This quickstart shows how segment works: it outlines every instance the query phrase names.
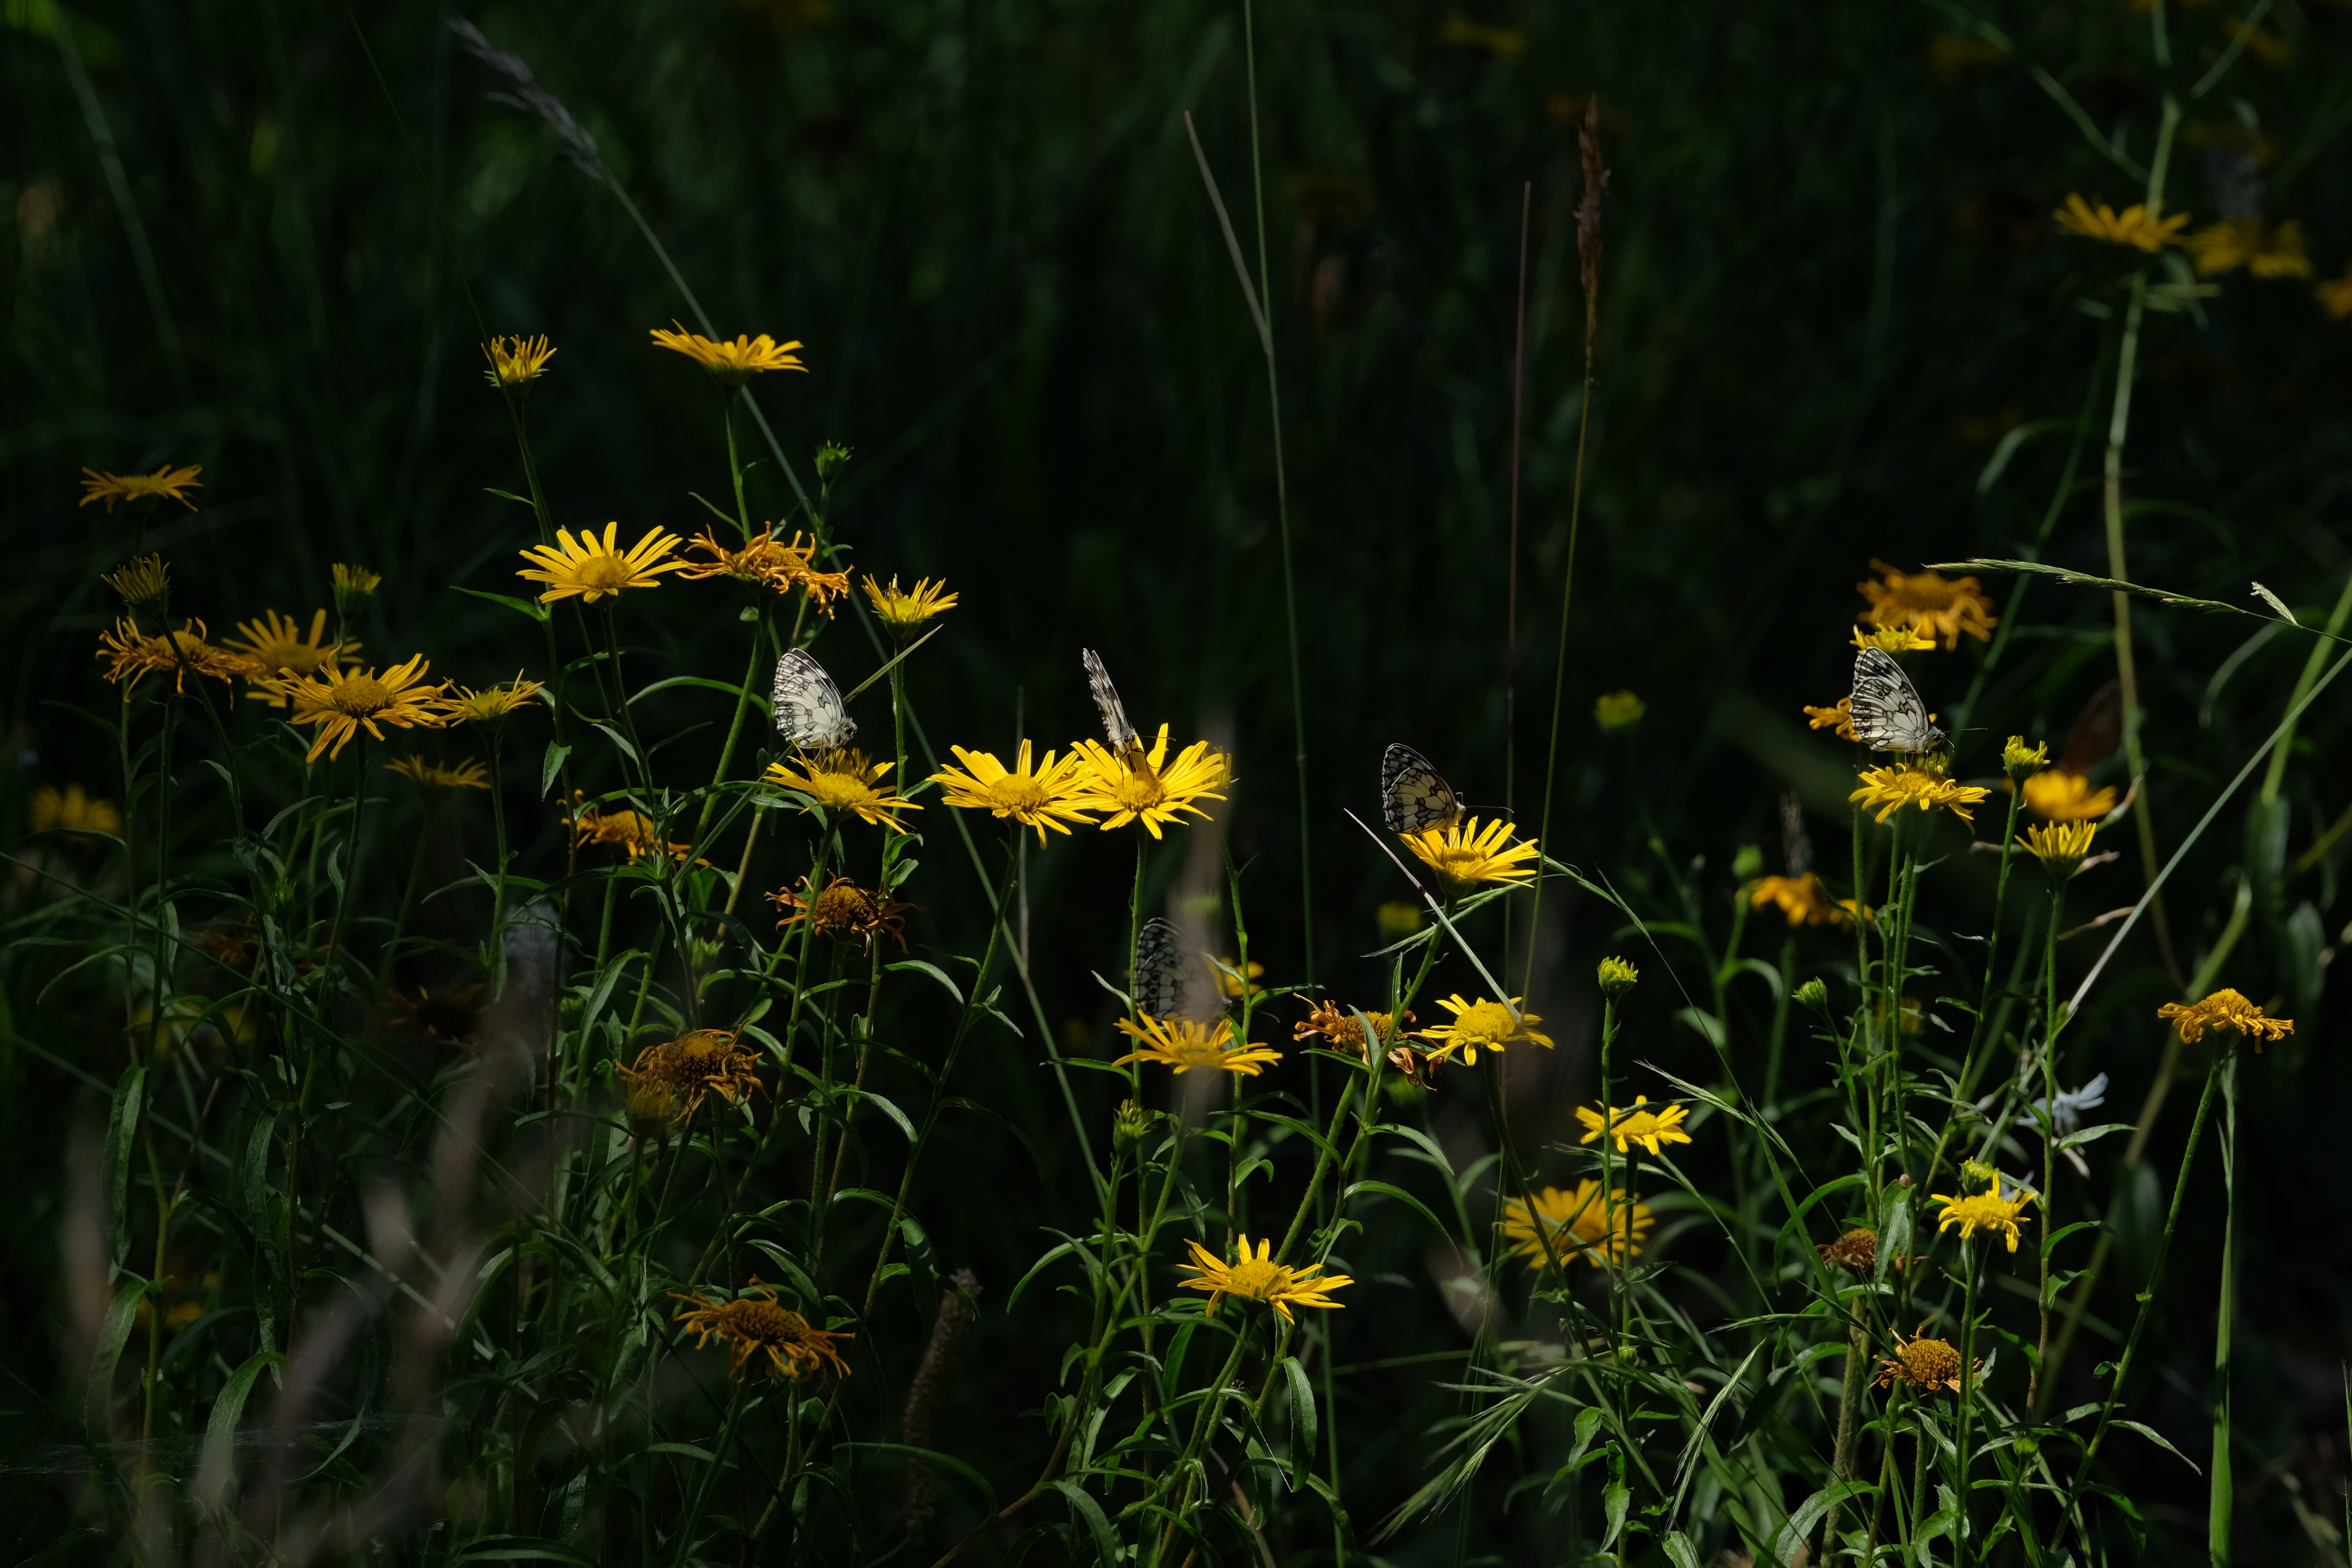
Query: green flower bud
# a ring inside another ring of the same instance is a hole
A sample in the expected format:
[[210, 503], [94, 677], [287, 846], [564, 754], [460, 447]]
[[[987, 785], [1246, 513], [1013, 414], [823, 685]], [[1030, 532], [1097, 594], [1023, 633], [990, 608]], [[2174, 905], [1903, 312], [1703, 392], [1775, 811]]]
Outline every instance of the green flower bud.
[[1825, 1012], [1828, 1005], [1828, 994], [1825, 983], [1818, 977], [1807, 980], [1792, 992], [1792, 1000], [1799, 1005], [1817, 1012]]
[[1638, 972], [1633, 964], [1618, 956], [1601, 959], [1598, 968], [1598, 984], [1604, 996], [1613, 999], [1620, 997], [1634, 987], [1638, 981]]

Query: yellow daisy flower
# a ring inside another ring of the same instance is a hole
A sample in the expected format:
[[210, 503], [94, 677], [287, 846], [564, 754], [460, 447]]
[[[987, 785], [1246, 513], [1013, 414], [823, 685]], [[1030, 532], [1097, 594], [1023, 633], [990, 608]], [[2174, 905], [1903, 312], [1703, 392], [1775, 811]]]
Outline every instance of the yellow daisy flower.
[[1622, 1188], [1611, 1190], [1605, 1215], [1599, 1182], [1585, 1178], [1571, 1191], [1548, 1186], [1535, 1194], [1532, 1205], [1519, 1198], [1507, 1199], [1503, 1206], [1502, 1228], [1512, 1251], [1540, 1267], [1556, 1256], [1563, 1266], [1580, 1260], [1598, 1268], [1623, 1263], [1638, 1256], [1655, 1218], [1647, 1204], [1629, 1203]]
[[2020, 846], [2034, 855], [2050, 873], [2063, 880], [2073, 877], [2088, 855], [2097, 825], [2090, 821], [2067, 821], [2034, 826], [2017, 838]]
[[607, 809], [582, 804], [582, 792], [574, 791], [572, 809], [568, 817], [577, 846], [605, 845], [623, 848], [631, 863], [665, 852], [672, 859], [682, 863], [690, 852], [692, 846], [665, 839], [654, 819], [632, 808]]
[[1641, 1108], [1647, 1106], [1646, 1096], [1638, 1094], [1633, 1109], [1577, 1107], [1577, 1117], [1588, 1130], [1579, 1143], [1591, 1143], [1606, 1134], [1612, 1137], [1619, 1153], [1628, 1153], [1630, 1143], [1641, 1143], [1653, 1156], [1661, 1153], [1661, 1144], [1687, 1143], [1693, 1142], [1680, 1125], [1686, 1116], [1685, 1108], [1673, 1104], [1655, 1113]]
[[1959, 1393], [1962, 1359], [1958, 1351], [1944, 1340], [1915, 1336], [1908, 1341], [1898, 1341], [1894, 1358], [1883, 1358], [1875, 1381], [1878, 1386], [1888, 1387], [1900, 1381], [1923, 1396], [1940, 1390]]
[[412, 755], [386, 764], [387, 769], [412, 780], [429, 804], [436, 803], [455, 790], [466, 788], [488, 790], [490, 786], [487, 771], [479, 761], [468, 758], [454, 765], [436, 764], [418, 755]]
[[1809, 728], [1812, 730], [1833, 729], [1837, 738], [1859, 743], [1859, 736], [1853, 727], [1851, 714], [1851, 695], [1840, 699], [1834, 706], [1825, 707], [1801, 705], [1809, 719]]
[[1942, 805], [1966, 822], [1974, 820], [1969, 808], [1989, 797], [1990, 788], [1958, 784], [1937, 769], [1913, 765], [1902, 765], [1869, 769], [1859, 775], [1862, 786], [1850, 794], [1849, 801], [1860, 803], [1865, 811], [1874, 805], [1882, 807], [1874, 820], [1881, 824], [1900, 808], [1916, 805], [1923, 813]]
[[118, 835], [122, 827], [119, 809], [110, 801], [89, 795], [79, 784], [70, 784], [61, 791], [53, 785], [42, 785], [34, 792], [29, 802], [30, 830], [34, 833], [64, 832]]
[[1260, 1239], [1253, 1256], [1250, 1239], [1245, 1233], [1238, 1237], [1237, 1259], [1229, 1265], [1195, 1240], [1188, 1241], [1192, 1258], [1185, 1265], [1196, 1277], [1180, 1282], [1180, 1287], [1208, 1291], [1211, 1299], [1205, 1310], [1213, 1314], [1223, 1297], [1230, 1295], [1271, 1305], [1286, 1321], [1293, 1321], [1293, 1306], [1336, 1310], [1345, 1305], [1328, 1299], [1328, 1292], [1355, 1283], [1350, 1277], [1321, 1274], [1318, 1268], [1295, 1268], [1272, 1261], [1270, 1239]]
[[277, 689], [293, 703], [288, 723], [319, 725], [319, 731], [305, 762], [315, 762], [324, 751], [332, 761], [362, 727], [378, 741], [384, 738], [380, 723], [404, 728], [441, 728], [444, 721], [439, 711], [442, 684], [419, 685], [430, 665], [421, 655], [382, 671], [347, 671], [331, 663], [309, 677], [280, 677]]
[[1043, 845], [1047, 828], [1067, 835], [1069, 821], [1090, 825], [1096, 820], [1087, 813], [1102, 808], [1084, 780], [1086, 758], [1079, 751], [1060, 758], [1051, 750], [1032, 771], [1032, 742], [1022, 741], [1013, 770], [1007, 770], [992, 753], [972, 752], [958, 745], [950, 748], [963, 768], [944, 768], [929, 779], [944, 786], [949, 805], [991, 812], [994, 816], [1034, 828]]
[[1449, 882], [1460, 888], [1483, 883], [1517, 883], [1533, 876], [1539, 851], [1536, 840], [1510, 842], [1512, 824], [1499, 818], [1482, 828], [1475, 816], [1444, 828], [1432, 828], [1402, 836], [1405, 847], [1418, 858]]
[[2183, 1043], [2197, 1044], [2208, 1030], [2228, 1028], [2254, 1040], [2258, 1055], [2263, 1041], [2274, 1042], [2294, 1032], [2294, 1021], [2267, 1017], [2263, 1008], [2234, 990], [2224, 988], [2194, 1004], [2167, 1004], [2158, 1009], [2158, 1018], [2174, 1024]]
[[1948, 581], [1937, 573], [1905, 574], [1879, 560], [1871, 563], [1882, 580], [1856, 584], [1871, 604], [1864, 617], [1873, 627], [1911, 629], [1941, 642], [1948, 650], [1955, 649], [1962, 634], [1986, 642], [1997, 623], [1991, 599], [1983, 594], [1975, 576]]
[[1087, 773], [1087, 805], [1112, 814], [1099, 825], [1107, 832], [1139, 819], [1155, 839], [1160, 837], [1160, 826], [1179, 824], [1182, 813], [1207, 821], [1209, 816], [1194, 803], [1201, 799], [1224, 800], [1223, 788], [1232, 782], [1229, 759], [1204, 742], [1192, 742], [1165, 767], [1170, 726], [1162, 724], [1150, 749], [1123, 755], [1091, 739], [1079, 742], [1073, 756], [1083, 757]]
[[2185, 241], [2200, 276], [2217, 276], [2244, 267], [2257, 279], [2311, 278], [2314, 271], [2302, 226], [2292, 219], [2271, 227], [2255, 219], [2226, 219], [2196, 233]]
[[709, 527], [688, 548], [709, 553], [710, 562], [687, 563], [680, 568], [682, 576], [692, 581], [725, 575], [788, 594], [795, 585], [806, 588], [813, 605], [832, 616], [834, 596], [846, 592], [850, 574], [814, 570], [815, 540], [803, 545], [803, 535], [797, 530], [789, 543], [776, 541], [772, 523], [736, 551], [720, 545]]
[[172, 675], [175, 691], [185, 693], [184, 679], [190, 674], [229, 681], [248, 672], [251, 664], [245, 657], [207, 642], [205, 622], [185, 620], [180, 629], [164, 636], [150, 636], [140, 631], [132, 620], [120, 617], [111, 628], [101, 633], [96, 657], [110, 662], [105, 679], [131, 689], [149, 671]]
[[2069, 195], [2053, 215], [2061, 229], [2081, 237], [2135, 248], [2153, 255], [2167, 245], [2182, 243], [2179, 233], [2189, 221], [2187, 214], [2160, 218], [2158, 210], [2136, 203], [2118, 215], [2107, 203], [2090, 204], [2078, 193]]
[[1508, 1005], [1482, 999], [1473, 1004], [1458, 994], [1438, 1001], [1453, 1016], [1453, 1022], [1423, 1030], [1422, 1037], [1441, 1047], [1431, 1055], [1444, 1059], [1458, 1050], [1466, 1063], [1475, 1066], [1480, 1049], [1501, 1052], [1512, 1044], [1531, 1043], [1551, 1049], [1554, 1040], [1533, 1027], [1541, 1017], [1518, 1009], [1519, 998], [1512, 998]]
[[1861, 626], [1854, 627], [1852, 646], [1856, 648], [1874, 647], [1889, 653], [1929, 650], [1937, 646], [1934, 638], [1924, 635], [1908, 624], [1866, 629]]
[[793, 762], [777, 762], [766, 770], [765, 780], [773, 786], [803, 795], [828, 811], [852, 813], [867, 823], [900, 833], [908, 831], [897, 813], [922, 809], [918, 805], [900, 799], [890, 789], [878, 787], [878, 782], [895, 764], [888, 761], [870, 762], [861, 750], [839, 749], [802, 755]]
[[85, 493], [77, 503], [79, 507], [100, 501], [110, 514], [118, 501], [131, 501], [165, 496], [194, 510], [194, 507], [183, 491], [202, 487], [198, 478], [202, 466], [192, 465], [176, 468], [165, 464], [151, 474], [121, 476], [83, 468]]
[[674, 321], [675, 331], [651, 330], [651, 340], [656, 345], [684, 354], [704, 366], [720, 385], [731, 389], [743, 385], [753, 374], [780, 370], [807, 371], [794, 352], [803, 346], [798, 340], [778, 344], [770, 334], [740, 335], [733, 342], [715, 341], [689, 331]]
[[101, 579], [129, 605], [137, 608], [158, 607], [169, 594], [169, 568], [160, 555], [151, 554], [128, 563], [112, 573], [101, 574]]
[[828, 1368], [840, 1377], [851, 1373], [836, 1350], [836, 1342], [847, 1342], [855, 1332], [816, 1330], [801, 1313], [775, 1303], [775, 1289], [752, 1275], [748, 1288], [732, 1300], [712, 1303], [701, 1297], [671, 1293], [671, 1298], [688, 1304], [677, 1313], [683, 1331], [697, 1334], [696, 1349], [703, 1349], [712, 1337], [731, 1345], [732, 1374], [740, 1378], [748, 1362], [763, 1353], [770, 1363], [768, 1375], [785, 1374], [798, 1384]]
[[2114, 810], [2118, 797], [2112, 786], [2093, 790], [2085, 775], [2057, 767], [2033, 773], [2023, 780], [2021, 785], [2028, 809], [2051, 821], [2075, 821], [2103, 818]]
[[860, 583], [878, 618], [898, 632], [905, 633], [958, 604], [958, 594], [947, 591], [944, 582], [920, 578], [912, 589], [901, 591], [895, 573], [887, 588], [879, 586], [869, 573]]
[[1241, 979], [1231, 972], [1240, 967], [1234, 960], [1204, 953], [1203, 957], [1208, 959], [1213, 981], [1220, 995], [1229, 1001], [1244, 999], [1244, 994], [1254, 997], [1263, 994], [1265, 987], [1255, 983], [1265, 973], [1264, 964], [1255, 960], [1249, 961]]
[[1767, 876], [1749, 885], [1748, 891], [1751, 909], [1760, 909], [1769, 903], [1778, 905], [1790, 928], [1811, 925], [1851, 925], [1853, 919], [1852, 900], [1833, 900], [1817, 874], [1809, 872], [1800, 877]]
[[349, 665], [361, 646], [356, 639], [332, 643], [325, 639], [326, 610], [319, 609], [306, 633], [296, 621], [273, 610], [266, 611], [261, 618], [237, 623], [237, 637], [224, 640], [224, 647], [247, 658], [253, 667], [246, 678], [262, 700], [274, 707], [284, 708], [288, 699], [276, 683], [282, 677], [306, 678], [328, 664]]
[[524, 679], [520, 670], [511, 682], [478, 689], [451, 686], [443, 699], [441, 711], [446, 721], [450, 724], [471, 723], [494, 727], [519, 710], [534, 705], [544, 684]]
[[518, 571], [520, 578], [551, 584], [539, 597], [542, 603], [579, 595], [586, 604], [633, 588], [657, 586], [660, 573], [688, 571], [688, 563], [666, 559], [679, 542], [677, 537], [656, 527], [625, 552], [616, 546], [617, 522], [609, 522], [601, 541], [584, 528], [576, 540], [570, 530], [559, 529], [557, 546], [535, 545], [519, 552], [534, 566]]
[[1979, 1228], [2003, 1235], [2010, 1253], [2017, 1250], [2022, 1210], [2037, 1197], [2032, 1191], [2021, 1189], [2013, 1199], [2000, 1197], [1999, 1176], [1992, 1177], [1985, 1193], [1954, 1197], [1932, 1194], [1929, 1201], [1943, 1205], [1938, 1232], [1959, 1224], [1964, 1244]]
[[522, 389], [541, 376], [556, 351], [544, 335], [529, 337], [518, 336], [495, 336], [481, 346], [490, 367], [485, 374], [489, 384], [506, 389]]
[[1115, 1020], [1115, 1027], [1140, 1043], [1139, 1049], [1114, 1061], [1113, 1067], [1141, 1060], [1170, 1066], [1179, 1075], [1197, 1068], [1257, 1077], [1265, 1065], [1280, 1061], [1281, 1053], [1265, 1046], [1234, 1044], [1230, 1019], [1219, 1019], [1211, 1026], [1191, 1019], [1157, 1017], [1143, 1014], [1140, 1025], [1123, 1019]]

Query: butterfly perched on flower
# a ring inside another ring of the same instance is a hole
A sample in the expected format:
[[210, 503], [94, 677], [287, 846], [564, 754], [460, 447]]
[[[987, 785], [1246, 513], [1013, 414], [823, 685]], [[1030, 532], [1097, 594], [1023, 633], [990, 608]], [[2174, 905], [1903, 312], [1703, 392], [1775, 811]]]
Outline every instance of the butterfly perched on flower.
[[807, 752], [845, 747], [856, 736], [856, 724], [847, 714], [839, 689], [819, 662], [803, 648], [793, 648], [778, 660], [774, 675], [772, 709], [778, 735], [787, 743]]
[[1897, 663], [1885, 650], [1866, 646], [1855, 657], [1850, 721], [1859, 740], [1873, 751], [1924, 753], [1942, 748], [1948, 737], [1934, 725], [1915, 687]]
[[1138, 731], [1129, 720], [1118, 692], [1100, 657], [1092, 650], [1081, 648], [1082, 665], [1088, 679], [1091, 697], [1097, 708], [1112, 752], [1122, 757], [1139, 758], [1145, 749]]
[[1138, 937], [1132, 979], [1132, 994], [1138, 1012], [1150, 1017], [1201, 1020], [1220, 1011], [1223, 1004], [1206, 964], [1183, 941], [1176, 927], [1165, 919], [1156, 917], [1144, 924]]
[[1404, 834], [1449, 828], [1461, 819], [1464, 807], [1458, 795], [1423, 755], [1402, 742], [1390, 744], [1384, 755], [1381, 774], [1381, 795], [1385, 825], [1392, 833]]

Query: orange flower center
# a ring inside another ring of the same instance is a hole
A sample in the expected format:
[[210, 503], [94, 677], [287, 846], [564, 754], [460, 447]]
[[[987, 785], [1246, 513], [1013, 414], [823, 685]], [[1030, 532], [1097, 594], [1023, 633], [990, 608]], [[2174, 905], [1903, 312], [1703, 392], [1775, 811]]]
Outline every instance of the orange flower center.
[[394, 693], [379, 679], [371, 675], [357, 675], [335, 685], [328, 702], [339, 712], [351, 718], [367, 718], [381, 712], [394, 705], [396, 700]]

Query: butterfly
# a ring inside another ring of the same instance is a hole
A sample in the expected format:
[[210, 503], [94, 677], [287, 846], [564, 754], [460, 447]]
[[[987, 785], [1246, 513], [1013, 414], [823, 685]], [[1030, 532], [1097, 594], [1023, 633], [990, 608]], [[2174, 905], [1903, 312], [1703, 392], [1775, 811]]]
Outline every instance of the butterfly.
[[1933, 724], [1912, 682], [1891, 657], [1876, 647], [1864, 647], [1856, 655], [1850, 714], [1855, 733], [1864, 745], [1874, 751], [1924, 753], [1944, 746], [1948, 737]]
[[1167, 919], [1155, 917], [1143, 926], [1138, 937], [1132, 980], [1134, 1000], [1139, 1012], [1154, 1017], [1199, 1019], [1214, 990], [1204, 963], [1185, 944], [1176, 928]]
[[819, 662], [804, 649], [793, 648], [778, 660], [774, 675], [772, 710], [777, 732], [785, 742], [804, 751], [819, 751], [846, 746], [856, 735], [856, 724], [847, 714], [839, 689]]
[[1128, 718], [1117, 690], [1099, 656], [1090, 649], [1081, 649], [1082, 665], [1088, 678], [1090, 691], [1113, 752], [1123, 755], [1139, 752], [1144, 749], [1138, 732]]
[[1460, 820], [1464, 811], [1460, 797], [1425, 758], [1410, 747], [1400, 742], [1390, 744], [1384, 755], [1380, 780], [1384, 820], [1390, 831], [1401, 834], [1448, 829]]

